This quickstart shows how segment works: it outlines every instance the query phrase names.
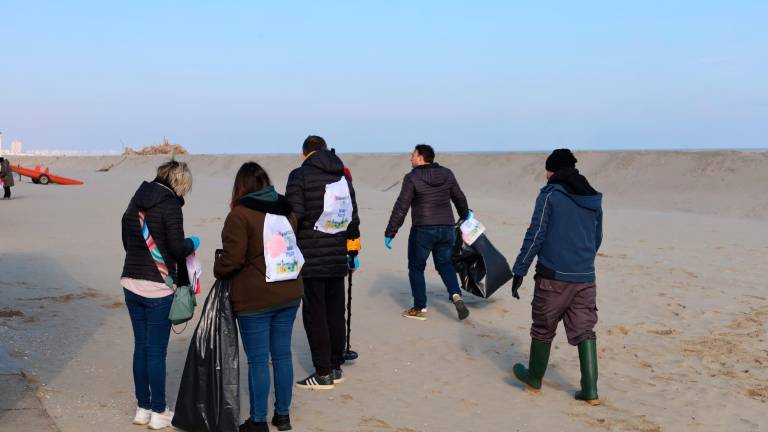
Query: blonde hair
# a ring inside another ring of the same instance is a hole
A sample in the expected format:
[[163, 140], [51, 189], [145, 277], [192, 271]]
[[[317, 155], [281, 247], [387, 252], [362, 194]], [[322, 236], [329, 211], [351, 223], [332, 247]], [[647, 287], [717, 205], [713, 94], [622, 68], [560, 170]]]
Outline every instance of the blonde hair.
[[157, 178], [161, 181], [171, 186], [177, 195], [183, 197], [191, 190], [193, 181], [191, 172], [187, 164], [188, 163], [172, 160], [161, 165], [157, 169]]

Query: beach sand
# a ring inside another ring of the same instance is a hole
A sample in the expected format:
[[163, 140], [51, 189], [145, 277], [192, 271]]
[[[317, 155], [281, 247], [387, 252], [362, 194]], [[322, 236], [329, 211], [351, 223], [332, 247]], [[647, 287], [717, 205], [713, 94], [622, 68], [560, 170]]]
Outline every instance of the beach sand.
[[[489, 300], [466, 297], [472, 316], [459, 323], [437, 274], [430, 266], [427, 275], [431, 319], [423, 322], [401, 318], [399, 313], [411, 304], [406, 265], [408, 221], [387, 251], [382, 236], [403, 175], [410, 169], [408, 155], [341, 155], [354, 174], [363, 232], [362, 269], [354, 275], [352, 345], [361, 359], [344, 367], [347, 381], [328, 393], [295, 389], [291, 416], [296, 431], [524, 431], [531, 430], [748, 431], [768, 429], [766, 414], [768, 395], [768, 193], [768, 153], [708, 152], [580, 153], [579, 168], [604, 195], [605, 237], [598, 259], [598, 334], [600, 408], [573, 401], [580, 378], [576, 348], [568, 345], [560, 326], [541, 395], [531, 395], [511, 376], [514, 362], [527, 362], [533, 280], [526, 278], [518, 301], [504, 288]], [[53, 173], [84, 180], [84, 187], [41, 186], [17, 181], [13, 200], [0, 202], [0, 344], [34, 383], [44, 407], [62, 431], [136, 431], [130, 423], [135, 407], [131, 374], [132, 333], [119, 282], [124, 257], [120, 237], [120, 216], [141, 180], [151, 179], [162, 157], [109, 157], [13, 158], [12, 163], [48, 165]], [[454, 170], [478, 219], [488, 227], [488, 237], [512, 262], [519, 250], [538, 190], [544, 182], [544, 154], [438, 155], [438, 161]], [[299, 156], [198, 156], [181, 157], [191, 163], [195, 185], [184, 209], [186, 233], [201, 237], [204, 296], [212, 283], [213, 250], [218, 248], [234, 173], [242, 162], [253, 159], [264, 165], [281, 193], [289, 171], [300, 163]], [[193, 326], [172, 337], [168, 354], [168, 403], [173, 406]], [[303, 378], [312, 369], [306, 337], [299, 316], [293, 337], [295, 378]], [[241, 355], [242, 415], [248, 414], [245, 355]]]

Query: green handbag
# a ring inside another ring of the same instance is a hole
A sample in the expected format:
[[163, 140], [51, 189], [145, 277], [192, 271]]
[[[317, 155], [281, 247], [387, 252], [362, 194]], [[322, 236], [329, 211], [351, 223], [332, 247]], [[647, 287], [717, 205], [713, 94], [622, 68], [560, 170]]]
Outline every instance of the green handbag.
[[196, 305], [196, 298], [192, 285], [183, 285], [185, 286], [180, 286], [175, 289], [173, 300], [169, 315], [169, 319], [173, 325], [182, 324], [190, 320], [193, 316]]
[[142, 235], [145, 240], [151, 256], [161, 276], [168, 287], [174, 291], [174, 296], [169, 314], [169, 319], [173, 325], [183, 324], [190, 320], [193, 316], [196, 300], [193, 287], [190, 285], [179, 286], [174, 288], [173, 280], [169, 274], [168, 268], [161, 253], [149, 231], [144, 212], [140, 211], [138, 213], [140, 226]]

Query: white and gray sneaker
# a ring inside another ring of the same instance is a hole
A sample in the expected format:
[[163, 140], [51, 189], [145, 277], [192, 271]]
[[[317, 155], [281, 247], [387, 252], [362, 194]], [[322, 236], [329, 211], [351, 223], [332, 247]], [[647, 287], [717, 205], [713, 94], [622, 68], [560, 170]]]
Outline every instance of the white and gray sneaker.
[[333, 379], [333, 383], [335, 384], [339, 384], [344, 382], [346, 380], [344, 379], [342, 370], [339, 368], [340, 369], [335, 369], [333, 370], [331, 375]]
[[167, 408], [166, 408], [165, 412], [161, 413], [152, 412], [150, 422], [149, 420], [148, 428], [154, 430], [158, 430], [170, 427], [172, 422], [174, 413]]
[[458, 316], [459, 320], [465, 320], [469, 315], [469, 311], [466, 306], [463, 300], [459, 294], [453, 294], [451, 299], [457, 311]]
[[333, 373], [325, 376], [319, 375], [316, 373], [311, 375], [305, 379], [297, 382], [296, 387], [312, 390], [330, 390], [334, 389], [334, 382]]
[[135, 425], [147, 425], [150, 421], [152, 411], [139, 407], [137, 407], [135, 416], [132, 423]]

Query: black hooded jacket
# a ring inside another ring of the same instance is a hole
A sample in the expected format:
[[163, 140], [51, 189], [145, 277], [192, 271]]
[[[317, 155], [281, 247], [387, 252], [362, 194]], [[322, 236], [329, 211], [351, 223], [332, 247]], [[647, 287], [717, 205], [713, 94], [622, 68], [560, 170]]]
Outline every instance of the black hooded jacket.
[[188, 284], [188, 279], [185, 261], [186, 257], [194, 251], [194, 246], [191, 240], [184, 238], [182, 207], [184, 203], [183, 199], [175, 194], [171, 187], [156, 180], [152, 182], [143, 182], [131, 200], [122, 218], [122, 242], [126, 253], [122, 277], [163, 283], [164, 282], [149, 251], [140, 229], [138, 212], [143, 211], [151, 234], [157, 245], [169, 270], [169, 274], [177, 285]]
[[385, 232], [385, 237], [394, 237], [404, 222], [409, 209], [412, 209], [412, 226], [454, 225], [456, 221], [451, 206], [451, 201], [455, 206], [461, 219], [467, 218], [469, 210], [467, 200], [451, 170], [436, 163], [432, 163], [417, 167], [404, 177], [403, 183], [400, 194], [393, 208], [389, 222]]
[[286, 196], [290, 203], [298, 223], [297, 239], [299, 247], [306, 261], [301, 274], [303, 278], [318, 278], [343, 277], [348, 274], [346, 240], [360, 238], [358, 209], [355, 192], [351, 181], [347, 178], [353, 205], [353, 218], [346, 231], [335, 234], [329, 234], [314, 230], [314, 225], [323, 212], [326, 185], [339, 181], [344, 175], [344, 164], [334, 151], [317, 151], [309, 156], [301, 166], [290, 173], [286, 188]]

